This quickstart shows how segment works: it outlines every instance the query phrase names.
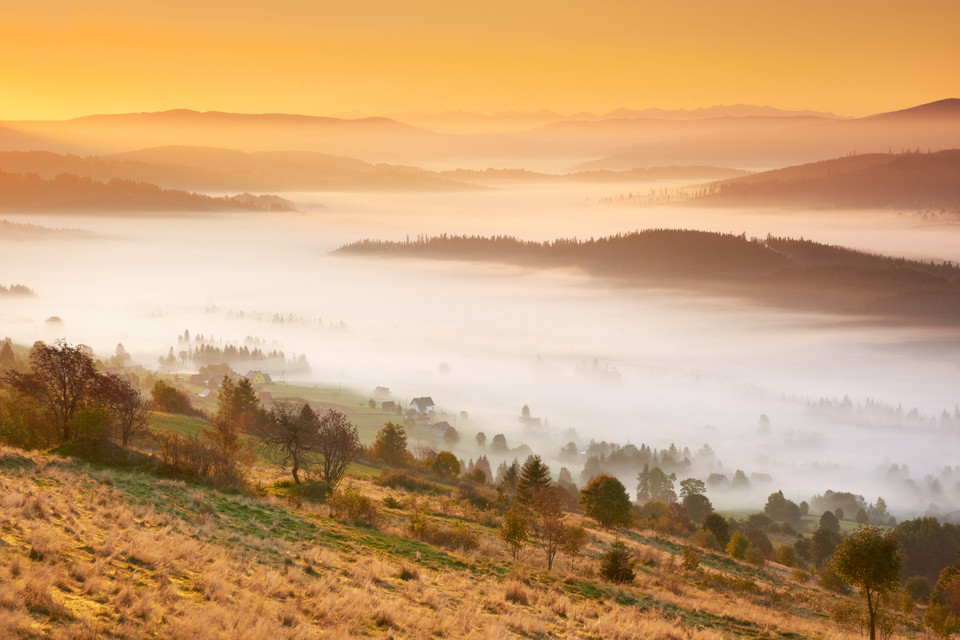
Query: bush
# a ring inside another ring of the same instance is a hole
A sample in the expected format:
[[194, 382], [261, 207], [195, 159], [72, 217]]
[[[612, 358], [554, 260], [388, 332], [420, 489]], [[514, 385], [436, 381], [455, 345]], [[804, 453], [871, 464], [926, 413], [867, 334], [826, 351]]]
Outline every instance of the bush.
[[738, 559], [743, 559], [746, 552], [750, 544], [750, 540], [739, 531], [735, 531], [731, 537], [729, 542], [726, 547], [727, 553], [732, 557]]
[[928, 579], [924, 576], [914, 576], [904, 581], [904, 590], [909, 594], [913, 601], [924, 603], [928, 601], [933, 589]]
[[527, 591], [523, 584], [519, 582], [513, 581], [506, 584], [505, 589], [505, 599], [510, 602], [521, 605], [529, 605], [529, 596]]
[[301, 498], [312, 502], [323, 503], [326, 501], [331, 492], [331, 488], [328, 482], [311, 480], [294, 486], [293, 491]]
[[828, 563], [821, 568], [817, 575], [817, 582], [824, 588], [837, 593], [846, 594], [850, 593], [850, 588], [837, 574], [835, 569], [832, 563]]
[[744, 559], [749, 563], [758, 566], [763, 566], [765, 562], [763, 554], [758, 548], [750, 544], [744, 553]]
[[457, 523], [450, 525], [430, 519], [425, 511], [420, 510], [412, 515], [408, 526], [412, 536], [422, 541], [449, 549], [472, 550], [479, 547], [479, 534], [462, 523]]
[[416, 475], [404, 470], [385, 470], [381, 471], [377, 484], [394, 488], [402, 488], [411, 492], [434, 493], [441, 493], [443, 492], [429, 482], [425, 480], [422, 476]]
[[700, 555], [693, 547], [685, 546], [682, 550], [682, 566], [685, 571], [695, 571], [699, 568], [700, 560]]
[[600, 573], [603, 578], [611, 582], [619, 584], [628, 583], [633, 581], [635, 577], [634, 564], [634, 559], [631, 553], [623, 542], [618, 540], [612, 544], [609, 550], [603, 555], [602, 560]]
[[331, 518], [356, 524], [363, 524], [369, 526], [374, 526], [379, 518], [379, 514], [372, 500], [351, 488], [334, 491], [327, 499], [327, 504], [330, 509]]
[[777, 561], [787, 567], [795, 567], [797, 564], [797, 556], [796, 551], [793, 547], [786, 545], [781, 545], [777, 551]]
[[397, 509], [402, 509], [403, 506], [397, 499], [390, 495], [383, 499], [383, 503], [386, 508]]
[[706, 529], [701, 528], [691, 539], [693, 543], [702, 548], [718, 551], [723, 551], [722, 547], [712, 532]]

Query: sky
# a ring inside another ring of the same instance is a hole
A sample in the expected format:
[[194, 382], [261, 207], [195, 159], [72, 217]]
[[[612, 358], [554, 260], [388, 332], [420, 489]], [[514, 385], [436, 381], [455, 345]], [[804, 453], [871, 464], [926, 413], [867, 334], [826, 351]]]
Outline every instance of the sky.
[[827, 111], [855, 117], [960, 95], [960, 3], [956, 0], [437, 0], [273, 0], [131, 2], [127, 0], [47, 0], [35, 3], [0, 1], [0, 120], [61, 119], [96, 113], [155, 111], [178, 108], [256, 113], [275, 112], [332, 115], [409, 112], [541, 110], [605, 112], [619, 108], [688, 108], [741, 103]]

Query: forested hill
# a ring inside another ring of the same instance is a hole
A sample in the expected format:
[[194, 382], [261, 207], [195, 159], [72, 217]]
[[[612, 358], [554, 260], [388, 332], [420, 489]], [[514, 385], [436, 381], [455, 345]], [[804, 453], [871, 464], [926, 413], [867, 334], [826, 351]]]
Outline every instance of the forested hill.
[[402, 243], [364, 240], [338, 248], [337, 254], [499, 262], [538, 268], [573, 267], [620, 284], [683, 288], [716, 294], [735, 295], [778, 306], [808, 310], [876, 315], [930, 323], [960, 325], [960, 268], [951, 264], [935, 264], [876, 255], [801, 239], [777, 238], [749, 239], [745, 236], [698, 231], [655, 229], [587, 240], [565, 239], [542, 243], [523, 241], [505, 235], [491, 238], [441, 235]]
[[228, 197], [215, 197], [179, 190], [163, 189], [153, 184], [116, 179], [104, 182], [69, 174], [62, 174], [48, 181], [35, 174], [13, 174], [0, 171], [0, 210], [19, 212], [48, 211], [61, 212], [134, 212], [155, 211], [159, 212], [192, 211], [294, 211], [293, 203], [277, 196], [244, 194]]
[[690, 202], [705, 205], [767, 206], [858, 208], [960, 209], [960, 149], [951, 149], [930, 153], [874, 154], [857, 155], [790, 167], [712, 183], [707, 186]]

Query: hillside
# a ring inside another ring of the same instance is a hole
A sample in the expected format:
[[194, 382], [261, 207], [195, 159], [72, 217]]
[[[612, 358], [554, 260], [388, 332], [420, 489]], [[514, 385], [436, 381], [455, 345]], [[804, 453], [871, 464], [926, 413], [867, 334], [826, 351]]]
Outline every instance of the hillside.
[[[0, 565], [0, 636], [7, 638], [220, 638], [224, 639], [406, 637], [505, 638], [685, 638], [711, 640], [721, 637], [782, 638], [857, 637], [838, 630], [828, 616], [838, 603], [853, 601], [815, 587], [802, 572], [794, 580], [787, 569], [774, 563], [762, 569], [711, 551], [701, 551], [699, 569], [681, 568], [682, 544], [668, 535], [628, 530], [620, 534], [639, 561], [637, 576], [630, 584], [612, 585], [598, 577], [596, 555], [609, 547], [615, 535], [588, 523], [588, 547], [580, 559], [561, 558], [548, 572], [539, 549], [532, 546], [515, 563], [494, 532], [492, 520], [452, 493], [414, 494], [356, 478], [346, 480], [356, 491], [372, 499], [379, 514], [373, 524], [353, 524], [342, 514], [335, 518], [328, 507], [305, 501], [301, 507], [273, 496], [249, 497], [131, 469], [0, 447], [0, 540], [4, 560]], [[434, 528], [473, 532], [477, 542], [464, 549], [438, 537], [433, 544], [411, 538], [410, 523], [416, 518]], [[895, 613], [900, 631], [909, 620]]]
[[599, 169], [586, 169], [560, 174], [543, 173], [519, 169], [487, 169], [482, 171], [461, 169], [442, 172], [442, 176], [457, 180], [477, 183], [524, 182], [603, 183], [645, 182], [667, 180], [691, 180], [718, 179], [745, 175], [750, 172], [728, 168], [696, 165], [682, 166], [634, 168], [621, 170]]
[[772, 206], [828, 208], [867, 208], [960, 209], [960, 148], [927, 153], [875, 154], [856, 155], [754, 174], [707, 185], [700, 196], [690, 199], [693, 204], [739, 206]]
[[0, 170], [12, 173], [35, 173], [47, 179], [66, 173], [102, 181], [117, 179], [147, 182], [166, 188], [212, 191], [254, 191], [405, 190], [444, 191], [470, 189], [467, 185], [440, 178], [430, 172], [411, 167], [381, 164], [375, 165], [349, 158], [311, 152], [269, 152], [247, 153], [224, 148], [185, 147], [161, 147], [105, 156], [89, 156], [63, 155], [46, 152], [0, 152]]
[[871, 315], [912, 322], [960, 325], [960, 268], [954, 265], [926, 263], [870, 254], [808, 241], [781, 238], [751, 239], [738, 235], [680, 230], [650, 230], [584, 241], [564, 239], [543, 243], [525, 242], [509, 237], [440, 236], [411, 242], [360, 241], [337, 249], [337, 254], [500, 262], [536, 268], [575, 267], [619, 285], [685, 288], [707, 293], [738, 296], [767, 304], [810, 311]]
[[13, 174], [0, 171], [0, 190], [4, 195], [0, 205], [0, 210], [15, 212], [53, 211], [58, 212], [163, 212], [186, 211], [194, 212], [215, 211], [294, 211], [293, 203], [276, 196], [243, 194], [229, 197], [214, 197], [178, 190], [163, 189], [153, 184], [116, 179], [104, 182], [69, 174], [61, 174], [47, 181], [35, 174]]

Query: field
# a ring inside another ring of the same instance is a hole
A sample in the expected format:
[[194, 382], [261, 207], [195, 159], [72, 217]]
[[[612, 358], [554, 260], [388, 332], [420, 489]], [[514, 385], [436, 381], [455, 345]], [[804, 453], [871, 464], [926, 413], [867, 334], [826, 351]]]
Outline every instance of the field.
[[[330, 507], [305, 501], [299, 504], [270, 495], [260, 497], [221, 492], [207, 486], [45, 454], [0, 448], [0, 543], [5, 561], [0, 566], [0, 637], [9, 638], [455, 638], [791, 638], [854, 638], [856, 629], [839, 629], [829, 616], [836, 603], [846, 600], [771, 562], [762, 567], [740, 563], [723, 554], [701, 551], [699, 569], [683, 570], [680, 558], [684, 542], [649, 531], [628, 531], [622, 536], [638, 561], [637, 577], [631, 584], [615, 586], [598, 577], [598, 557], [617, 535], [584, 520], [591, 541], [581, 557], [561, 556], [549, 572], [540, 549], [528, 543], [515, 563], [495, 534], [496, 515], [480, 511], [451, 489], [447, 494], [414, 494], [381, 486], [369, 479], [351, 476], [345, 483], [370, 499], [378, 514], [372, 524], [362, 525], [331, 517]], [[412, 537], [410, 523], [415, 513], [436, 527], [473, 532], [476, 546], [459, 549], [438, 537], [432, 545]], [[916, 627], [906, 615], [894, 612], [901, 632], [911, 634]]]

